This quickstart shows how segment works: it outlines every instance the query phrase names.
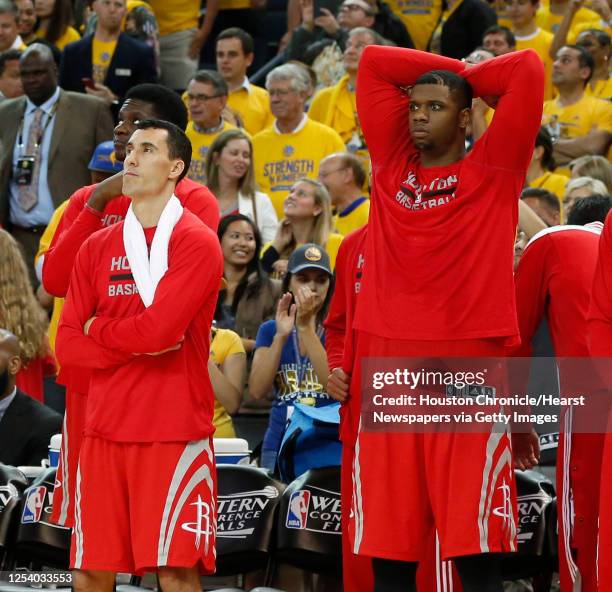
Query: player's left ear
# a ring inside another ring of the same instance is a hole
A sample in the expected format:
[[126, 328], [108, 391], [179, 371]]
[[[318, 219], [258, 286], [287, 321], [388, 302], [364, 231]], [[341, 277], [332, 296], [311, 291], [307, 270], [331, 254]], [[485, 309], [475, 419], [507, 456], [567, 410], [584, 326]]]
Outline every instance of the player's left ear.
[[179, 159], [175, 159], [173, 163], [169, 176], [169, 179], [174, 180], [178, 178], [181, 175], [185, 168], [185, 164], [183, 160]]
[[460, 111], [459, 116], [459, 127], [463, 129], [466, 129], [469, 125], [471, 121], [471, 109], [467, 108], [465, 108]]

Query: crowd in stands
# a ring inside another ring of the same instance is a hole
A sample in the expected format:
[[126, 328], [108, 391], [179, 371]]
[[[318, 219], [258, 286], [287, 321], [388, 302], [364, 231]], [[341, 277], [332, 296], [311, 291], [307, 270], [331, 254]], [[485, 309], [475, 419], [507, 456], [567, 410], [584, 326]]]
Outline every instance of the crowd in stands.
[[[269, 427], [263, 441], [262, 464], [273, 470], [289, 407], [297, 400], [313, 405], [328, 405], [324, 318], [334, 288], [333, 271], [343, 237], [368, 224], [370, 163], [356, 108], [356, 79], [361, 55], [366, 45], [394, 45], [430, 51], [474, 63], [531, 47], [545, 65], [546, 83], [542, 123], [521, 197], [517, 254], [540, 229], [569, 222], [577, 202], [594, 195], [608, 203], [611, 189], [612, 87], [609, 69], [612, 12], [606, 0], [594, 0], [586, 9], [579, 0], [445, 0], [333, 0], [323, 4], [309, 0], [287, 0], [287, 29], [278, 44], [277, 65], [269, 70], [261, 87], [249, 80], [257, 46], [252, 35], [256, 14], [266, 10], [266, 0], [210, 0], [202, 5], [192, 0], [0, 0], [0, 224], [0, 326], [18, 339], [20, 364], [16, 388], [44, 403], [46, 389], [60, 388], [53, 379], [57, 372], [53, 351], [63, 294], [45, 274], [46, 256], [64, 234], [93, 214], [88, 231], [120, 221], [123, 214], [104, 208], [121, 197], [121, 173], [126, 143], [136, 121], [154, 116], [179, 122], [192, 143], [193, 155], [185, 188], [207, 186], [215, 197], [220, 219], [218, 234], [224, 258], [224, 278], [215, 312], [209, 368], [217, 402], [215, 409], [216, 437], [235, 436], [232, 416], [262, 398], [273, 402]], [[496, 111], [482, 100], [474, 100], [471, 139], [484, 135]], [[69, 212], [76, 198], [82, 210]], [[0, 391], [0, 400], [15, 394]], [[0, 462], [8, 458], [0, 447]]]

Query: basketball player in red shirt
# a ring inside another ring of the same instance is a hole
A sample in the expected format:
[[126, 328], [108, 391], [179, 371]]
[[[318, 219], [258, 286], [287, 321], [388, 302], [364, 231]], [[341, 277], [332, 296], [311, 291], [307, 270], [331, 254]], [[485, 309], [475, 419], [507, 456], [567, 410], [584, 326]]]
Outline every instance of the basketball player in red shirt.
[[[589, 358], [587, 319], [603, 221], [610, 208], [610, 199], [601, 195], [581, 199], [570, 213], [568, 225], [551, 227], [536, 234], [529, 242], [518, 266], [515, 278], [519, 327], [521, 334], [521, 346], [516, 354], [530, 358], [532, 340], [543, 317], [547, 318], [556, 358]], [[597, 527], [599, 515], [599, 496], [601, 465], [604, 437], [602, 433], [572, 433], [573, 423], [588, 415], [593, 419], [596, 401], [592, 400], [587, 408], [571, 407], [563, 410], [558, 451], [556, 479], [557, 483], [559, 542], [559, 567], [562, 590], [572, 590], [578, 581], [583, 592], [596, 592]], [[585, 376], [576, 376], [576, 369], [561, 359], [559, 368], [562, 393], [571, 396], [584, 391]]]
[[171, 123], [155, 120], [140, 121], [127, 146], [123, 192], [133, 200], [125, 219], [87, 239], [77, 255], [58, 335], [57, 350], [60, 364], [91, 369], [85, 427], [76, 480], [75, 519], [71, 548], [71, 567], [76, 570], [76, 590], [111, 591], [116, 572], [141, 573], [148, 570], [157, 570], [163, 591], [200, 591], [199, 574], [215, 571], [216, 485], [212, 445], [214, 397], [207, 370], [210, 330], [223, 266], [222, 255], [216, 234], [180, 204], [173, 190], [187, 172], [191, 158], [191, 145], [185, 133]]
[[[88, 237], [98, 230], [123, 220], [130, 204], [130, 199], [122, 193], [122, 172], [99, 184], [83, 187], [73, 194], [60, 222], [50, 247], [43, 257], [43, 285], [48, 292], [57, 297], [65, 298], [77, 252]], [[73, 526], [74, 486], [87, 399], [86, 395], [89, 382], [89, 370], [81, 368], [65, 367], [60, 370], [58, 381], [66, 386], [66, 410], [64, 421], [62, 445], [54, 495], [52, 520], [60, 525]], [[156, 118], [169, 121], [184, 130], [188, 120], [187, 111], [180, 97], [172, 90], [157, 84], [141, 84], [130, 89], [119, 113], [119, 121], [114, 131], [114, 152], [116, 160], [123, 162], [125, 158], [126, 143], [135, 129], [136, 122], [143, 119]], [[182, 204], [215, 231], [219, 220], [219, 211], [216, 199], [206, 187], [185, 178], [177, 184], [176, 195]]]
[[[519, 197], [541, 118], [544, 79], [541, 61], [531, 50], [504, 55], [467, 69], [465, 63], [418, 51], [372, 46], [364, 49], [357, 84], [358, 112], [372, 161], [372, 205], [366, 242], [364, 274], [355, 315], [355, 357], [362, 364], [367, 357], [500, 357], [518, 341], [513, 278], [513, 250]], [[516, 550], [516, 508], [509, 433], [489, 424], [484, 434], [366, 432], [360, 425], [355, 446], [350, 533], [354, 553], [373, 557], [376, 592], [414, 589], [416, 569], [426, 550], [427, 534], [435, 527], [439, 534], [443, 559], [454, 558], [465, 591], [502, 592], [499, 553]], [[472, 95], [498, 98], [492, 124], [466, 157], [465, 134], [469, 121]], [[538, 439], [530, 434], [520, 438], [530, 465], [537, 463]], [[361, 372], [352, 372], [350, 393], [361, 393]]]
[[[612, 382], [612, 373], [610, 369], [612, 354], [612, 214], [608, 214], [600, 240], [597, 265], [594, 278], [588, 320], [589, 336], [589, 351], [593, 357], [607, 358], [599, 362], [608, 391]], [[609, 413], [607, 429], [604, 438], [599, 505], [599, 535], [597, 555], [597, 568], [598, 592], [612, 592], [612, 417]]]

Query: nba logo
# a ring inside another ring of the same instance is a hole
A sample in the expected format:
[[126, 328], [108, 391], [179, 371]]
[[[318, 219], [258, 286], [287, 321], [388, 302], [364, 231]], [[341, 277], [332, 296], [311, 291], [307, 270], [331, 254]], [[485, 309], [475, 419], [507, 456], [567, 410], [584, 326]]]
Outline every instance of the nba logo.
[[293, 493], [290, 498], [286, 522], [286, 527], [293, 529], [305, 529], [308, 516], [308, 509], [311, 495], [309, 491], [305, 490], [300, 490]]
[[24, 508], [21, 520], [21, 524], [26, 524], [39, 522], [43, 510], [47, 489], [43, 486], [39, 486], [33, 488], [29, 491], [25, 501]]

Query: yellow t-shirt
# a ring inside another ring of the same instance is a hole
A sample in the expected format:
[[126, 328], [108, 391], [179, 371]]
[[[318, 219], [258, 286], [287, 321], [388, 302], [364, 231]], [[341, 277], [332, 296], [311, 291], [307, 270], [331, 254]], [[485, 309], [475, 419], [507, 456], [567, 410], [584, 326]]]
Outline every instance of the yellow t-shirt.
[[[338, 252], [344, 236], [338, 233], [334, 232], [329, 234], [327, 242], [324, 247], [330, 259], [330, 264], [332, 271], [335, 269], [335, 264]], [[272, 244], [271, 240], [270, 242], [264, 244], [261, 250], [260, 257], [262, 257]]]
[[200, 0], [148, 0], [153, 10], [158, 23], [160, 37], [188, 29], [195, 29], [198, 25], [200, 5]]
[[109, 41], [100, 41], [94, 36], [92, 47], [92, 79], [98, 83], [103, 83], [106, 77], [107, 71], [115, 51], [117, 43], [117, 40]]
[[335, 86], [324, 88], [318, 91], [313, 99], [308, 114], [309, 118], [332, 128], [338, 133], [345, 144], [346, 150], [359, 158], [367, 174], [364, 191], [368, 191], [368, 182], [371, 166], [369, 154], [357, 115], [355, 92], [349, 89], [349, 78], [347, 74]]
[[402, 20], [408, 31], [411, 37], [416, 49], [426, 50], [428, 46], [430, 38], [438, 23], [442, 10], [442, 0], [387, 0], [387, 3], [393, 12]]
[[[61, 51], [69, 44], [80, 40], [81, 38], [77, 30], [70, 26], [68, 26], [65, 31], [63, 35], [56, 41], [55, 46]], [[45, 37], [46, 31], [45, 29], [39, 28], [36, 32], [37, 37], [42, 39]]]
[[[585, 94], [577, 103], [569, 106], [563, 107], [558, 104], [558, 99], [550, 100], [544, 102], [542, 123], [548, 127], [552, 135], [564, 139], [571, 139], [584, 136], [595, 129], [605, 130], [612, 133], [612, 103]], [[558, 168], [555, 172], [570, 175], [567, 168]]]
[[[245, 354], [245, 350], [242, 343], [240, 336], [231, 330], [223, 329], [214, 329], [210, 347], [210, 357], [215, 364], [221, 369], [225, 361], [229, 356], [240, 353]], [[231, 417], [219, 401], [215, 397], [213, 423], [216, 428], [214, 438], [232, 438], [236, 437]]]
[[562, 208], [566, 185], [570, 179], [567, 176], [551, 172], [545, 172], [544, 174], [532, 181], [529, 185], [529, 187], [534, 188], [544, 189], [556, 195]]
[[516, 49], [521, 50], [530, 48], [536, 51], [544, 65], [545, 71], [545, 83], [544, 100], [553, 99], [554, 93], [552, 82], [552, 71], [553, 61], [549, 54], [550, 48], [554, 35], [546, 30], [539, 28], [535, 33], [529, 36], [523, 37], [516, 36]]
[[[60, 221], [65, 210], [71, 200], [67, 199], [55, 210], [44, 232], [41, 237], [39, 244], [39, 248], [35, 258], [35, 263], [48, 251]], [[64, 303], [64, 298], [54, 298], [52, 315], [48, 329], [48, 336], [51, 349], [55, 354], [55, 346], [59, 321]]]
[[299, 179], [305, 177], [316, 180], [320, 161], [329, 154], [345, 151], [345, 146], [337, 132], [329, 127], [307, 118], [305, 123], [301, 123], [296, 132], [283, 134], [278, 132], [275, 125], [267, 128], [253, 137], [253, 147], [256, 179], [260, 190], [270, 196], [279, 219], [284, 217], [283, 209], [284, 201], [294, 183]]
[[612, 104], [608, 102], [585, 94], [577, 103], [567, 106], [560, 106], [557, 99], [544, 102], [543, 113], [543, 124], [554, 130], [558, 124], [559, 139], [571, 139], [586, 135], [595, 128], [606, 130], [612, 133]]
[[590, 29], [597, 29], [603, 31], [612, 36], [612, 28], [605, 22], [600, 19], [597, 14], [598, 19], [594, 21], [588, 21], [576, 23], [574, 20], [567, 36], [567, 44], [575, 44], [579, 35], [584, 31]]
[[186, 129], [186, 134], [192, 145], [192, 158], [190, 167], [187, 176], [192, 180], [205, 185], [206, 181], [205, 165], [206, 155], [210, 147], [216, 138], [222, 133], [230, 129], [234, 129], [236, 127], [224, 121], [222, 128], [213, 133], [204, 133], [196, 130], [193, 122], [189, 122]]
[[606, 80], [600, 80], [596, 81], [594, 90], [589, 82], [585, 89], [585, 95], [594, 97], [608, 101], [612, 100], [612, 77], [610, 77]]
[[243, 87], [230, 93], [228, 97], [227, 106], [241, 116], [245, 128], [249, 134], [254, 135], [273, 124], [274, 118], [270, 110], [269, 96], [266, 90], [260, 87], [251, 84], [248, 91]]
[[[536, 14], [536, 24], [541, 28], [554, 34], [558, 29], [563, 19], [563, 15], [552, 13], [549, 6], [542, 5], [538, 10]], [[599, 16], [596, 12], [586, 8], [580, 8], [576, 13], [572, 21], [572, 27], [568, 36], [571, 37], [573, 28], [582, 23], [601, 20]]]
[[512, 30], [512, 22], [509, 15], [508, 3], [504, 0], [494, 0], [490, 5], [496, 13], [497, 17], [497, 24], [500, 26], [504, 26]]
[[344, 236], [355, 230], [364, 226], [368, 221], [370, 206], [370, 200], [364, 197], [361, 197], [343, 211], [334, 216], [334, 225], [336, 232]]
[[219, 0], [219, 10], [228, 10], [243, 9], [247, 9], [251, 7], [251, 0]]

